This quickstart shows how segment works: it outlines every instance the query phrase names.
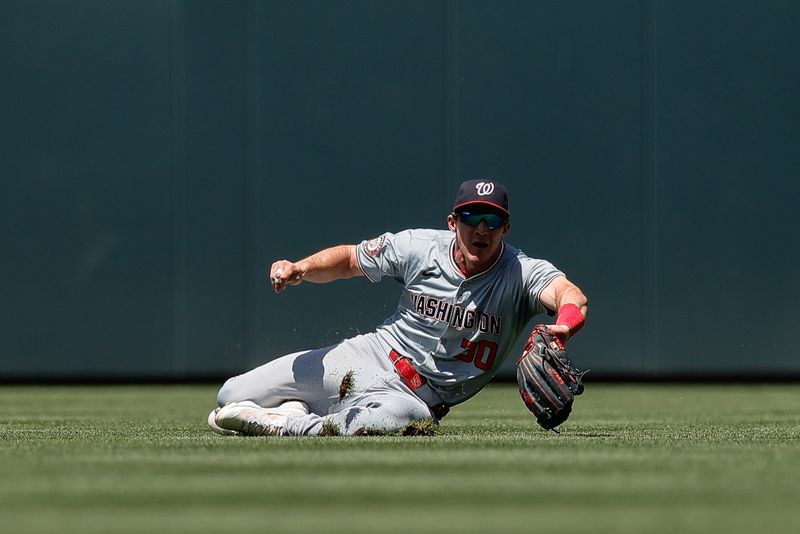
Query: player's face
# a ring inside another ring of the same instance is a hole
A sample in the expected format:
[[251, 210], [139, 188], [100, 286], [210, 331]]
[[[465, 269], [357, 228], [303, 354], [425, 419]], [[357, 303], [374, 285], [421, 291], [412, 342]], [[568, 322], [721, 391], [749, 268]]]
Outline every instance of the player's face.
[[451, 214], [448, 218], [448, 225], [456, 234], [456, 240], [458, 251], [468, 266], [475, 267], [479, 269], [486, 268], [494, 262], [499, 251], [503, 237], [508, 231], [510, 227], [509, 221], [493, 211], [476, 209], [456, 215]]

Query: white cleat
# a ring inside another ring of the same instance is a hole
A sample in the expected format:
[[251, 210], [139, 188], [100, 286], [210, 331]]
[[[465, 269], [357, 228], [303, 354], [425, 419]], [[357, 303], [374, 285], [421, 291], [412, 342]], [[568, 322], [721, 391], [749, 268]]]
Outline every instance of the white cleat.
[[233, 430], [229, 430], [219, 427], [216, 423], [216, 416], [220, 409], [221, 408], [217, 407], [209, 413], [207, 421], [209, 427], [215, 432], [222, 435], [240, 435], [240, 433]]
[[287, 401], [275, 408], [267, 408], [265, 409], [271, 413], [285, 415], [289, 417], [301, 417], [309, 414], [309, 408], [304, 402], [293, 400], [291, 401]]
[[244, 403], [230, 403], [219, 410], [216, 415], [215, 423], [223, 429], [232, 430], [245, 435], [278, 436], [283, 435], [285, 423], [287, 419], [286, 415], [271, 414], [261, 407], [253, 407]]
[[284, 434], [284, 428], [288, 417], [297, 417], [309, 414], [307, 405], [299, 401], [289, 401], [276, 408], [263, 408], [250, 401], [236, 403], [231, 403], [217, 410], [214, 419], [215, 425], [222, 430], [239, 434], [271, 436], [280, 436]]

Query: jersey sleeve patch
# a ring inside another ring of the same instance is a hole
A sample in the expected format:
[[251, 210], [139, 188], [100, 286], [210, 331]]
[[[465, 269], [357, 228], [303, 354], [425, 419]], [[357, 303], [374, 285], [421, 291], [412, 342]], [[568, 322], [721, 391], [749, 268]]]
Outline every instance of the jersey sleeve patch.
[[377, 257], [382, 254], [386, 247], [386, 235], [382, 235], [376, 238], [363, 242], [363, 250], [366, 255], [370, 257]]

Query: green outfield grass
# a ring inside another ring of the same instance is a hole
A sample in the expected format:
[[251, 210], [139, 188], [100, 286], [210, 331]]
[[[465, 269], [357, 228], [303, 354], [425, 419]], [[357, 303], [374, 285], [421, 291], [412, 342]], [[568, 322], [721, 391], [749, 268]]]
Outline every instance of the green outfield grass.
[[0, 532], [493, 532], [799, 532], [800, 526], [800, 387], [794, 385], [734, 386], [590, 385], [560, 435], [539, 430], [511, 385], [494, 385], [449, 414], [436, 437], [224, 438], [205, 428], [205, 417], [213, 402], [216, 388], [203, 386], [85, 387], [0, 387]]

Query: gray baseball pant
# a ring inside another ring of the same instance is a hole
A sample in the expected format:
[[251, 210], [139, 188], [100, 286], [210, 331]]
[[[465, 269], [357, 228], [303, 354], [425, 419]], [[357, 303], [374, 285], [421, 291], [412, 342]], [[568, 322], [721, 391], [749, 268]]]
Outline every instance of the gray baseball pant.
[[[311, 414], [299, 417], [289, 417], [284, 429], [286, 435], [317, 435], [326, 422], [336, 425], [341, 435], [352, 435], [362, 430], [397, 431], [412, 422], [434, 417], [427, 404], [414, 394], [397, 374], [388, 355], [392, 348], [375, 334], [370, 333], [345, 340], [338, 344], [323, 348], [286, 355], [228, 380], [219, 391], [217, 398], [218, 405], [223, 406], [232, 402], [251, 401], [265, 408], [276, 407], [287, 400], [299, 400], [308, 404]], [[345, 376], [352, 371], [352, 386], [344, 397], [340, 400], [340, 387]]]

